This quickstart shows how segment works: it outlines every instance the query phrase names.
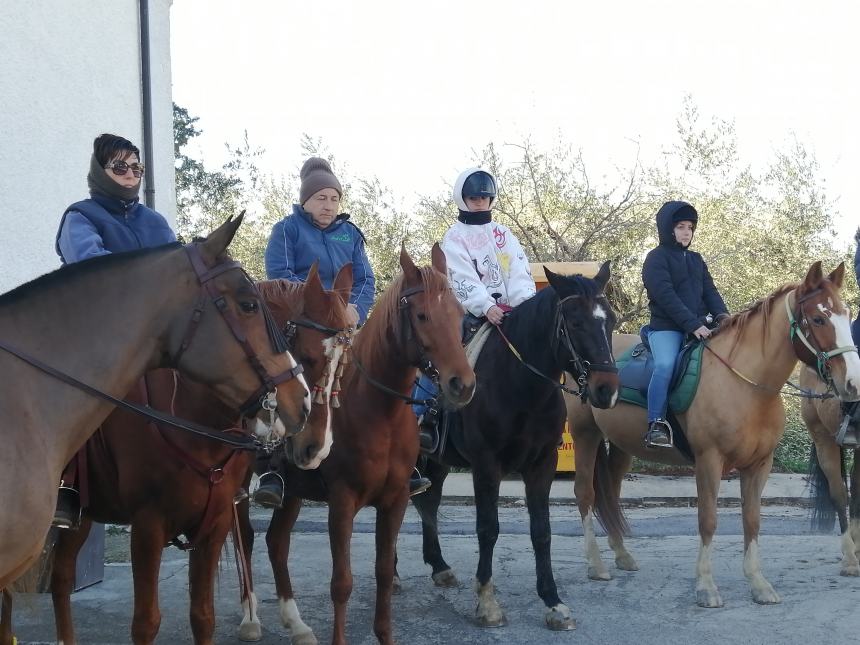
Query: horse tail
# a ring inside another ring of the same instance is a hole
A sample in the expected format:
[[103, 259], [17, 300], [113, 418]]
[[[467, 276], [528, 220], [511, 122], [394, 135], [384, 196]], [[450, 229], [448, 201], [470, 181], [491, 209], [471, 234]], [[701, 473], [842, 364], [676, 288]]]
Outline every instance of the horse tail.
[[3, 607], [0, 611], [0, 643], [14, 643], [12, 632], [12, 595], [10, 589], [0, 589], [0, 607]]
[[[812, 501], [811, 524], [814, 531], [829, 533], [833, 531], [838, 510], [831, 497], [829, 483], [819, 460], [816, 447], [813, 442], [810, 456], [808, 469]], [[841, 476], [844, 483], [846, 475], [845, 454], [844, 449], [840, 448], [840, 468]]]
[[598, 448], [593, 478], [593, 486], [595, 494], [594, 510], [596, 518], [609, 537], [616, 539], [630, 534], [630, 527], [621, 507], [619, 497], [616, 491], [618, 489], [612, 479], [612, 475], [609, 465], [609, 449], [620, 450], [609, 443], [607, 447], [602, 441]]

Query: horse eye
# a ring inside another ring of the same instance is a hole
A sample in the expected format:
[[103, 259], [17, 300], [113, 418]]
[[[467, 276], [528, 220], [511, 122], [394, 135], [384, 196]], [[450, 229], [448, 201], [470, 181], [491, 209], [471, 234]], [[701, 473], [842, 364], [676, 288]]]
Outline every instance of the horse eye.
[[818, 326], [822, 326], [825, 324], [825, 320], [822, 316], [817, 316], [813, 318], [813, 320], [814, 324]]
[[428, 318], [426, 314], [422, 313], [418, 313], [417, 315], [417, 319], [421, 322], [427, 322]]
[[259, 310], [259, 306], [257, 302], [253, 301], [244, 301], [240, 303], [240, 307], [243, 313], [250, 314], [256, 314]]

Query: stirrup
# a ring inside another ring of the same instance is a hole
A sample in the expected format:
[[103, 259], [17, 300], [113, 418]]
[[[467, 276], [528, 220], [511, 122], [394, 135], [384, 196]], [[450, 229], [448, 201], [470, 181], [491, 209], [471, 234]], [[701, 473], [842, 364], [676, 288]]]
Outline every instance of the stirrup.
[[[674, 441], [673, 430], [670, 424], [665, 419], [657, 419], [649, 423], [644, 439], [646, 448], [660, 449], [663, 448], [674, 448]], [[657, 427], [662, 426], [666, 432], [661, 432]]]
[[860, 444], [860, 430], [851, 423], [852, 419], [852, 415], [844, 414], [835, 438], [837, 445], [844, 448], [857, 448]]
[[75, 530], [79, 528], [81, 524], [82, 510], [80, 502], [80, 494], [78, 490], [70, 486], [61, 481], [58, 492], [57, 502], [52, 522], [52, 526], [60, 529], [69, 530]]
[[[428, 408], [418, 421], [419, 439], [419, 445], [421, 452], [428, 454], [435, 454], [439, 448], [440, 436], [438, 425], [439, 419], [439, 413], [434, 409]], [[432, 415], [432, 421], [426, 417]]]
[[417, 467], [413, 467], [413, 476], [410, 477], [409, 484], [409, 496], [411, 497], [423, 493], [431, 487], [432, 483], [428, 478], [423, 477]]
[[[283, 502], [285, 482], [282, 476], [277, 471], [270, 471], [260, 476], [260, 481], [258, 487], [253, 495], [253, 501], [259, 505], [268, 508], [282, 508]], [[265, 481], [270, 478], [273, 481]]]

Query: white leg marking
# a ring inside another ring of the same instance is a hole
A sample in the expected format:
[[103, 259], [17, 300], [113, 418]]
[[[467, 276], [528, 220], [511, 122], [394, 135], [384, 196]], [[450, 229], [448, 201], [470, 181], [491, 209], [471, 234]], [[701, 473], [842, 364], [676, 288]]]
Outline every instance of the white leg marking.
[[260, 621], [257, 612], [257, 599], [255, 593], [251, 592], [248, 599], [242, 601], [243, 617], [239, 629], [238, 638], [243, 641], [259, 641], [262, 637], [262, 630]]
[[696, 590], [697, 604], [703, 607], [714, 608], [723, 606], [723, 602], [713, 578], [711, 559], [713, 548], [713, 542], [707, 546], [700, 540], [700, 544], [699, 553], [696, 566]]
[[607, 568], [601, 559], [599, 547], [596, 538], [594, 528], [593, 510], [590, 507], [583, 519], [583, 524], [584, 542], [587, 565], [587, 574], [589, 579], [596, 580], [610, 580], [611, 576]]
[[744, 573], [750, 583], [752, 595], [755, 602], [761, 604], [776, 604], [782, 601], [779, 596], [768, 581], [765, 578], [761, 570], [760, 562], [758, 554], [758, 540], [752, 540], [745, 552], [744, 556], [743, 567]]

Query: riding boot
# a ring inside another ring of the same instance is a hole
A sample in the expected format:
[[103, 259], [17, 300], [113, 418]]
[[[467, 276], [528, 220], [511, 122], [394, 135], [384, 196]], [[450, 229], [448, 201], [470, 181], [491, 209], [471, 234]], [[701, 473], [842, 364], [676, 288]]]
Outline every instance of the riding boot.
[[427, 453], [435, 453], [438, 448], [439, 443], [438, 422], [439, 415], [435, 409], [428, 407], [424, 414], [418, 420], [420, 451]]
[[843, 416], [836, 437], [837, 444], [845, 448], [855, 449], [860, 447], [860, 405], [856, 402], [844, 402], [842, 405]]
[[81, 517], [80, 494], [76, 489], [62, 484], [59, 488], [56, 508], [52, 522], [52, 526], [63, 529], [68, 529], [75, 530], [80, 527]]
[[410, 478], [409, 485], [410, 497], [423, 493], [431, 487], [432, 483], [428, 478], [422, 476], [420, 472], [417, 468], [413, 468], [413, 472]]
[[647, 448], [674, 448], [671, 425], [663, 419], [656, 419], [650, 423], [644, 438], [644, 443]]
[[259, 485], [253, 495], [253, 501], [259, 505], [268, 508], [281, 508], [283, 503], [284, 491], [284, 481], [280, 474], [276, 471], [269, 471], [260, 476]]

